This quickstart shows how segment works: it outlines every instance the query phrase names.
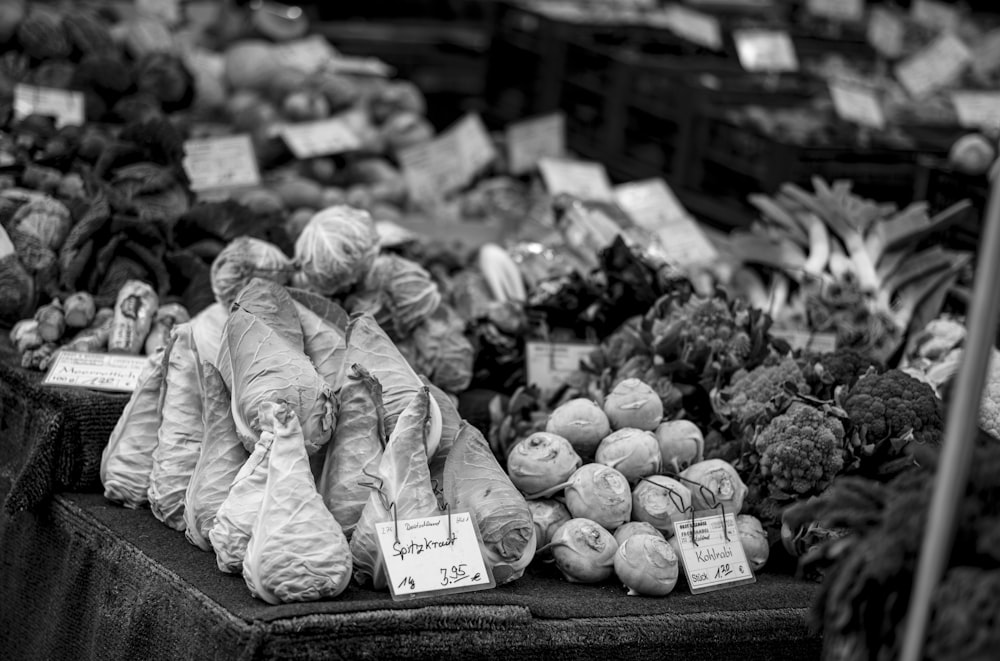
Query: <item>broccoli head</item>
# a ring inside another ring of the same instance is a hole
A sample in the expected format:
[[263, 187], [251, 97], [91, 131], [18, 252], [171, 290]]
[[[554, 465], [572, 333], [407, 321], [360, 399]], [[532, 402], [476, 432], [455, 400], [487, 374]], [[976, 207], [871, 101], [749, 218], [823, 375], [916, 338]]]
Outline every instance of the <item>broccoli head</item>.
[[775, 417], [755, 436], [754, 445], [760, 457], [761, 474], [768, 478], [773, 486], [786, 493], [804, 495], [822, 491], [844, 467], [844, 446], [845, 430], [840, 420], [818, 408], [801, 402], [795, 402], [783, 413]]
[[852, 387], [860, 377], [872, 367], [878, 372], [883, 371], [883, 366], [870, 355], [865, 352], [852, 349], [839, 349], [835, 351], [806, 357], [803, 367], [804, 373], [813, 395], [822, 397], [827, 395], [832, 396], [834, 389], [838, 386]]
[[755, 425], [766, 423], [771, 416], [774, 409], [774, 400], [785, 393], [787, 383], [794, 384], [800, 393], [808, 393], [806, 380], [794, 358], [790, 355], [775, 363], [760, 365], [751, 370], [740, 369], [735, 372], [728, 386], [719, 394], [719, 413], [733, 421], [743, 430], [751, 431]]
[[859, 379], [843, 400], [842, 404], [863, 446], [874, 446], [889, 440], [897, 447], [900, 441], [910, 440], [922, 444], [940, 444], [943, 427], [941, 402], [931, 386], [898, 369], [891, 369], [881, 374], [868, 374]]

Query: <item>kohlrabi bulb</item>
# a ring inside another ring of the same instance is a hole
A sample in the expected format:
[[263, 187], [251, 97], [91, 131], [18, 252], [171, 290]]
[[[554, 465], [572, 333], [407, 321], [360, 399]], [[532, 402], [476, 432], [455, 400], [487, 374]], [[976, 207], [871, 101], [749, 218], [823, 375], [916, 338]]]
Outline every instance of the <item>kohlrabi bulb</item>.
[[659, 473], [661, 463], [661, 456], [657, 438], [652, 432], [631, 428], [622, 428], [606, 436], [599, 445], [595, 454], [595, 462], [615, 468], [623, 474], [630, 483], [635, 483], [639, 478]]
[[641, 521], [631, 521], [620, 526], [614, 531], [613, 535], [620, 546], [627, 539], [632, 536], [644, 534], [658, 536], [662, 538], [664, 537], [663, 533], [647, 522]]
[[737, 515], [736, 520], [736, 525], [745, 554], [753, 570], [757, 571], [765, 565], [769, 557], [770, 547], [767, 534], [764, 529], [762, 524], [757, 518], [750, 515]]
[[595, 521], [584, 518], [574, 518], [561, 525], [554, 533], [550, 547], [556, 566], [568, 581], [580, 583], [595, 583], [605, 580], [611, 576], [614, 570], [614, 555], [618, 548], [617, 543], [610, 532]]
[[636, 378], [628, 378], [618, 383], [605, 399], [603, 409], [610, 423], [612, 429], [634, 428], [653, 432], [660, 423], [663, 415], [663, 406], [661, 398], [649, 385]]
[[632, 502], [630, 486], [624, 475], [616, 469], [600, 464], [592, 463], [583, 465], [572, 474], [564, 490], [565, 501], [567, 508], [574, 517], [591, 519], [608, 530], [613, 530], [631, 519]]
[[628, 595], [664, 596], [670, 593], [676, 585], [680, 570], [680, 566], [677, 556], [669, 543], [660, 536], [648, 535], [635, 535], [627, 539], [618, 549], [614, 557], [614, 570], [616, 575], [628, 589]]
[[668, 538], [673, 535], [672, 517], [689, 512], [692, 502], [691, 490], [683, 483], [673, 478], [661, 475], [653, 475], [645, 478], [635, 485], [632, 495], [632, 516], [634, 520], [647, 522]]
[[661, 464], [664, 470], [678, 472], [682, 471], [692, 464], [703, 460], [704, 446], [704, 436], [696, 424], [688, 420], [669, 420], [661, 423], [655, 430], [661, 456]]
[[524, 493], [530, 496], [542, 493], [566, 482], [569, 478], [582, 464], [582, 460], [566, 438], [547, 432], [535, 432], [517, 443], [510, 452], [507, 458], [507, 467], [509, 476], [513, 484]]
[[562, 404], [552, 411], [547, 421], [545, 431], [563, 436], [570, 442], [578, 454], [588, 459], [592, 457], [602, 439], [612, 431], [606, 414], [594, 401], [584, 398], [575, 398]]

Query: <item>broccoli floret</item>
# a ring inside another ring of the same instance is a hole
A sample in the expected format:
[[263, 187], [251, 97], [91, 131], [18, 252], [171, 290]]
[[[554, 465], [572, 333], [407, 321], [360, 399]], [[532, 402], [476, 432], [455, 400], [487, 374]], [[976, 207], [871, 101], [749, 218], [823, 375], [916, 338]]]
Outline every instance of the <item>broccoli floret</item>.
[[892, 369], [880, 374], [869, 374], [859, 379], [843, 400], [842, 405], [859, 437], [860, 442], [865, 446], [873, 446], [888, 441], [898, 445], [900, 441], [910, 440], [922, 444], [940, 444], [943, 429], [941, 403], [931, 386], [897, 369]]
[[755, 425], [765, 423], [770, 418], [774, 400], [786, 392], [786, 384], [791, 383], [802, 393], [808, 393], [808, 387], [805, 379], [793, 356], [783, 357], [778, 363], [761, 365], [751, 370], [740, 369], [734, 374], [729, 386], [722, 391], [720, 401], [720, 413], [732, 420], [743, 430], [750, 431]]
[[815, 407], [802, 403], [793, 403], [784, 413], [773, 418], [756, 436], [754, 442], [757, 451], [760, 455], [760, 468], [763, 475], [769, 478], [772, 484], [783, 492], [804, 495], [824, 490], [844, 466], [844, 444], [845, 430], [840, 420]]
[[808, 384], [813, 395], [826, 399], [832, 396], [835, 388], [839, 386], [852, 387], [860, 377], [872, 366], [878, 372], [883, 371], [883, 366], [875, 359], [867, 353], [851, 349], [840, 349], [836, 351], [807, 357], [803, 369]]

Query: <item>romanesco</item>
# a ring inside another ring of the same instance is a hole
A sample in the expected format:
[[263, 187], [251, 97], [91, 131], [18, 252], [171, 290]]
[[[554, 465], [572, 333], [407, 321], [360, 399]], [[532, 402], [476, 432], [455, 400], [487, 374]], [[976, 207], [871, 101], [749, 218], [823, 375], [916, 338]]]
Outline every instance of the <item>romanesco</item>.
[[783, 413], [775, 417], [755, 436], [754, 443], [760, 458], [761, 473], [776, 487], [783, 492], [801, 495], [822, 491], [844, 467], [844, 444], [845, 430], [840, 420], [816, 407], [796, 401]]
[[941, 403], [931, 386], [897, 369], [892, 369], [880, 374], [868, 374], [859, 379], [843, 400], [842, 404], [863, 446], [876, 445], [884, 441], [897, 441], [908, 439], [919, 443], [940, 444], [943, 429]]
[[720, 412], [738, 425], [742, 429], [750, 433], [755, 425], [766, 423], [770, 417], [774, 400], [786, 392], [786, 383], [794, 384], [800, 393], [807, 393], [808, 389], [805, 378], [794, 358], [790, 355], [782, 358], [779, 362], [761, 365], [751, 370], [740, 369], [735, 372], [729, 386], [722, 391], [720, 399]]

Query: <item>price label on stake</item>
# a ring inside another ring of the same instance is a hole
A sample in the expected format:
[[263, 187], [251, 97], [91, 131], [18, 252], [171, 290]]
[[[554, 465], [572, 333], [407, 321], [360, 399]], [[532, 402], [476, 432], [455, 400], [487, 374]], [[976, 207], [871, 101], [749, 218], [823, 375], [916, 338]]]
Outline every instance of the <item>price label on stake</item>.
[[696, 594], [756, 582], [742, 545], [736, 525], [735, 514], [727, 512], [724, 517], [720, 512], [709, 510], [695, 513], [693, 521], [691, 516], [677, 516], [672, 522], [680, 547], [684, 569], [691, 592]]
[[57, 127], [72, 125], [79, 126], [85, 123], [85, 102], [83, 92], [21, 84], [16, 84], [14, 90], [14, 116], [19, 119], [32, 114], [37, 114], [55, 117]]
[[541, 159], [546, 157], [559, 158], [565, 154], [565, 117], [560, 112], [530, 119], [511, 124], [506, 128], [505, 135], [509, 170], [514, 174], [522, 174], [533, 170]]
[[549, 193], [553, 196], [562, 193], [573, 195], [585, 199], [603, 201], [612, 201], [614, 196], [609, 176], [604, 166], [598, 162], [563, 159], [543, 158], [538, 164], [544, 182]]
[[833, 101], [835, 110], [842, 119], [865, 126], [880, 129], [884, 128], [886, 124], [885, 116], [881, 102], [875, 91], [864, 87], [834, 82], [829, 85], [830, 94]]
[[672, 5], [657, 13], [648, 15], [651, 25], [665, 27], [686, 40], [709, 49], [718, 51], [723, 49], [723, 36], [719, 21], [713, 16], [678, 5]]
[[76, 387], [121, 392], [131, 392], [135, 390], [141, 373], [149, 361], [148, 357], [142, 356], [79, 352], [60, 350], [55, 355], [53, 362], [42, 381], [42, 385]]
[[954, 32], [961, 21], [958, 11], [953, 7], [945, 3], [932, 0], [913, 0], [910, 9], [911, 18], [916, 22], [933, 30]]
[[811, 332], [794, 329], [776, 329], [772, 328], [769, 332], [775, 337], [785, 340], [794, 349], [800, 349], [818, 353], [828, 353], [837, 350], [837, 339], [835, 333], [823, 332]]
[[681, 204], [665, 181], [661, 179], [651, 179], [618, 185], [614, 190], [617, 203], [633, 220], [636, 224], [657, 238], [660, 248], [668, 260], [682, 266], [701, 264], [714, 261], [718, 256], [718, 251], [696, 222]]
[[780, 30], [758, 29], [746, 29], [734, 31], [733, 36], [737, 50], [737, 54], [741, 64], [746, 71], [779, 73], [798, 71], [798, 62], [796, 52], [792, 41], [788, 33]]
[[841, 22], [853, 22], [860, 21], [864, 18], [865, 0], [807, 0], [807, 11], [813, 15]]
[[250, 136], [243, 134], [238, 135], [189, 140], [184, 143], [184, 153], [183, 166], [191, 182], [192, 191], [201, 191], [257, 185], [260, 181], [260, 173]]
[[322, 120], [284, 125], [281, 130], [281, 136], [295, 157], [299, 159], [305, 159], [319, 156], [334, 155], [359, 149], [363, 142], [344, 119], [339, 116]]
[[911, 96], [918, 98], [925, 96], [955, 80], [972, 61], [972, 53], [962, 40], [949, 33], [940, 36], [923, 49], [897, 64], [895, 68], [896, 77]]
[[482, 122], [478, 115], [468, 115], [436, 138], [404, 149], [398, 155], [411, 193], [415, 198], [426, 201], [437, 199], [469, 183], [476, 174], [496, 157], [496, 151]]
[[880, 54], [884, 57], [893, 59], [901, 56], [904, 49], [905, 27], [901, 19], [891, 11], [882, 7], [873, 7], [870, 11], [866, 34], [869, 44]]
[[479, 532], [468, 512], [453, 512], [449, 514], [418, 519], [392, 520], [375, 524], [381, 556], [392, 596], [397, 600], [495, 588], [495, 581], [482, 556]]
[[528, 384], [537, 386], [544, 392], [553, 392], [565, 383], [570, 374], [579, 369], [581, 361], [589, 357], [595, 346], [587, 343], [575, 343], [528, 341], [525, 346], [526, 367]]
[[1000, 127], [1000, 92], [972, 91], [956, 91], [951, 93], [951, 99], [960, 123], [964, 127], [978, 129], [989, 129], [994, 130]]

